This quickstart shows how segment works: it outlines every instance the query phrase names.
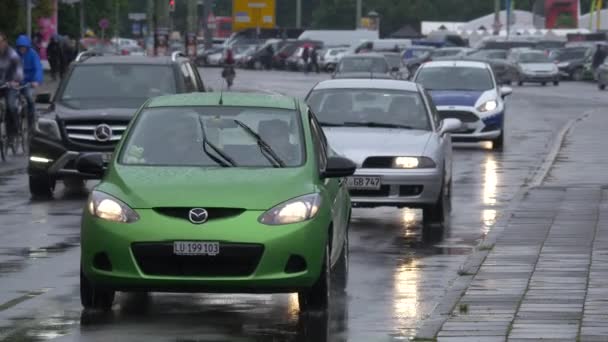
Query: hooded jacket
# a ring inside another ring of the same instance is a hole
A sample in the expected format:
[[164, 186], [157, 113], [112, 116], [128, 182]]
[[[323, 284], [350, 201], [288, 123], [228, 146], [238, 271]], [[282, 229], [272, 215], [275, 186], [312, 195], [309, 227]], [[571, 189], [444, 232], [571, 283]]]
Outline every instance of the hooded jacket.
[[[37, 53], [32, 47], [30, 39], [26, 35], [22, 35], [17, 38], [16, 44], [17, 50], [21, 58], [21, 63], [23, 67], [23, 71], [24, 75], [23, 79], [22, 84], [29, 83], [33, 82], [42, 83], [43, 79], [43, 71], [39, 55]], [[19, 50], [20, 47], [26, 47], [27, 50], [23, 55]]]

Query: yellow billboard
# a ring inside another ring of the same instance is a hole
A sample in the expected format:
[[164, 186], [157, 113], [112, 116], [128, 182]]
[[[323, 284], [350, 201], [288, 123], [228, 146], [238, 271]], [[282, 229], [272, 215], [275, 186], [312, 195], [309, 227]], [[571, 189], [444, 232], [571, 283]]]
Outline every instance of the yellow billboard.
[[275, 6], [275, 0], [233, 0], [232, 8], [233, 18], [233, 24], [232, 22], [233, 31], [236, 32], [250, 28], [275, 28], [276, 13]]

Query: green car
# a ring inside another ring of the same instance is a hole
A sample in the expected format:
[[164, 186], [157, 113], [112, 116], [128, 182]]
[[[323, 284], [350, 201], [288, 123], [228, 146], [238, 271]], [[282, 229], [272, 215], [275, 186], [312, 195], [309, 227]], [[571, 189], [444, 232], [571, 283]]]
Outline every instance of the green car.
[[104, 176], [92, 192], [83, 213], [81, 228], [81, 301], [84, 308], [111, 309], [116, 291], [155, 292], [298, 293], [300, 308], [317, 310], [325, 308], [332, 288], [344, 289], [346, 282], [348, 263], [348, 227], [352, 207], [344, 179], [355, 172], [355, 163], [332, 152], [318, 123], [304, 103], [288, 97], [237, 93], [200, 93], [160, 97], [149, 100], [137, 113], [109, 163], [105, 164], [102, 156], [94, 153], [81, 156], [75, 164], [80, 172]]

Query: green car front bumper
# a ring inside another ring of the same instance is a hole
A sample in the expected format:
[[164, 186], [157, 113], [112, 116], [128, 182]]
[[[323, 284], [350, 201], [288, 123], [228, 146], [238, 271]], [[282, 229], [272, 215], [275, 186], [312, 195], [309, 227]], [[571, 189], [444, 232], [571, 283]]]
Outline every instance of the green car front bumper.
[[[141, 218], [136, 222], [127, 224], [110, 222], [91, 216], [86, 209], [83, 215], [81, 237], [82, 249], [81, 262], [83, 272], [93, 284], [120, 291], [185, 292], [266, 293], [295, 292], [309, 288], [319, 278], [328, 234], [329, 213], [320, 212], [314, 219], [300, 223], [278, 226], [263, 225], [257, 221], [262, 211], [246, 211], [237, 216], [209, 221], [201, 225], [195, 225], [184, 219], [165, 216], [152, 209], [136, 210]], [[185, 256], [173, 254], [173, 241], [199, 241], [220, 243], [220, 254], [215, 256]]]

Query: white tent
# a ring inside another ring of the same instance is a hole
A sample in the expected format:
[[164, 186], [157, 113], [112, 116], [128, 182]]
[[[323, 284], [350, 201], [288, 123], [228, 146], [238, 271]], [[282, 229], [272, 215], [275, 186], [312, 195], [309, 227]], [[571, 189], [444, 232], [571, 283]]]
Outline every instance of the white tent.
[[[589, 13], [586, 14], [581, 16], [579, 20], [579, 27], [582, 28], [589, 29], [589, 25], [591, 19], [592, 22], [592, 30], [596, 30], [597, 29], [596, 24], [596, 17], [595, 13], [592, 17]], [[600, 11], [600, 18], [601, 22], [600, 25], [600, 29], [607, 30], [608, 28], [608, 9], [604, 9]]]

